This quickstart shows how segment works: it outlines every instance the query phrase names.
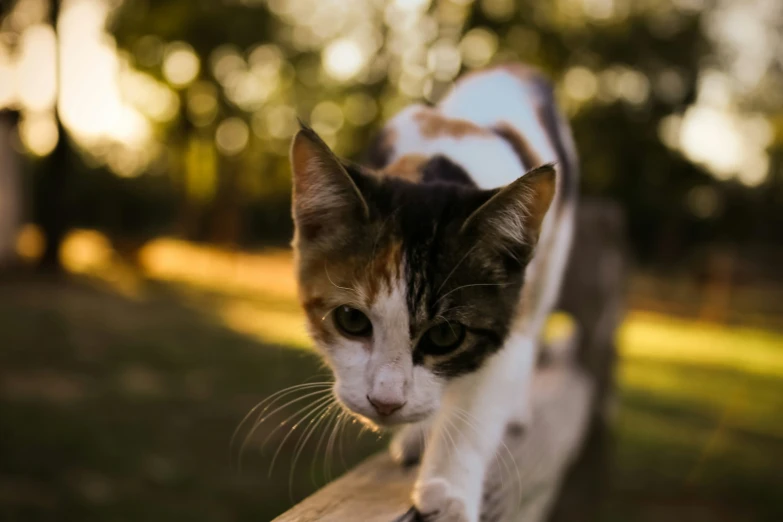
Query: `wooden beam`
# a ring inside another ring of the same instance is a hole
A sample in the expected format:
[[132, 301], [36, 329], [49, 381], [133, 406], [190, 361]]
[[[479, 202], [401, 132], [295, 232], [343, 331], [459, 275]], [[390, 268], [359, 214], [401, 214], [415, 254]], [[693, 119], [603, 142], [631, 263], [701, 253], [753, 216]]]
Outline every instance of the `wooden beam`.
[[[526, 514], [521, 520], [537, 520], [547, 511], [559, 485], [560, 478], [576, 453], [588, 421], [591, 398], [591, 380], [571, 362], [555, 362], [538, 372], [534, 381], [533, 426], [526, 431], [514, 425], [508, 427], [504, 443], [488, 473], [483, 521], [509, 520], [509, 516], [517, 512]], [[384, 452], [371, 458], [341, 478], [320, 490], [275, 520], [275, 522], [390, 522], [410, 507], [409, 495], [416, 475], [416, 468], [403, 468], [395, 463]]]

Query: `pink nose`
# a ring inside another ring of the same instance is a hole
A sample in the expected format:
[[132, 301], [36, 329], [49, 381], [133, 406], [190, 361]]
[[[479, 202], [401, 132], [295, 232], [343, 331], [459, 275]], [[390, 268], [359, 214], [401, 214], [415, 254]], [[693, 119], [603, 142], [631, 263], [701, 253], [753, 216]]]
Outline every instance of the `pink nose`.
[[405, 404], [405, 402], [400, 403], [398, 402], [385, 402], [377, 400], [373, 400], [368, 394], [367, 398], [370, 403], [380, 415], [387, 416], [402, 408]]

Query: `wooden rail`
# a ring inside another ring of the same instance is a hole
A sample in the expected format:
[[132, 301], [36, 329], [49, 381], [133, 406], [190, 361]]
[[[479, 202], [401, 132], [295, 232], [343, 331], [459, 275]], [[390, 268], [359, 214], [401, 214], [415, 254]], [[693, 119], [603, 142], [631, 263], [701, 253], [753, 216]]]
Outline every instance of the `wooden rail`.
[[[544, 348], [544, 355], [533, 381], [533, 420], [529, 428], [509, 424], [502, 445], [487, 474], [481, 522], [589, 521], [599, 500], [592, 494], [606, 470], [605, 444], [601, 437], [612, 392], [612, 369], [614, 358], [614, 334], [622, 316], [625, 272], [624, 236], [622, 215], [614, 206], [605, 202], [589, 201], [583, 203], [578, 218], [575, 262], [571, 263], [561, 298], [561, 308], [569, 313], [578, 326], [573, 335]], [[322, 488], [273, 522], [390, 522], [410, 507], [409, 497], [417, 468], [405, 468], [393, 463], [385, 452], [369, 459], [341, 478]]]
[[[534, 401], [535, 422], [527, 432], [512, 426], [506, 431], [505, 447], [499, 451], [497, 459], [490, 469], [486, 491], [493, 492], [485, 497], [484, 517], [488, 520], [507, 520], [508, 515], [521, 509], [525, 515], [518, 520], [539, 520], [540, 515], [546, 512], [555, 496], [560, 480], [573, 457], [586, 428], [591, 394], [591, 385], [587, 376], [572, 365], [558, 365], [539, 372], [536, 378]], [[369, 459], [346, 475], [323, 488], [274, 521], [281, 522], [339, 521], [390, 522], [410, 507], [409, 495], [416, 472], [415, 468], [403, 468], [393, 462], [385, 452]]]

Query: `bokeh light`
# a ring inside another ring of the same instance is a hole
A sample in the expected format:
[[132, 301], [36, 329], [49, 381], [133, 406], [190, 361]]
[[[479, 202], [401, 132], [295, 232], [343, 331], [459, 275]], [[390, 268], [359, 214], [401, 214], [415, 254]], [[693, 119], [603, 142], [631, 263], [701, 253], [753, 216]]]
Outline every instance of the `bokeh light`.
[[59, 136], [55, 120], [51, 112], [27, 112], [20, 122], [19, 133], [23, 144], [29, 151], [38, 156], [45, 156], [53, 151], [58, 141]]
[[376, 118], [378, 111], [377, 104], [373, 98], [367, 94], [360, 92], [346, 96], [344, 107], [344, 113], [347, 120], [354, 125], [359, 126], [366, 125], [371, 122]]
[[597, 92], [598, 84], [596, 76], [590, 69], [580, 66], [576, 66], [568, 70], [565, 74], [563, 84], [565, 92], [570, 98], [579, 102], [584, 102], [593, 98]]
[[123, 99], [133, 105], [134, 108], [155, 122], [162, 123], [170, 121], [175, 118], [179, 110], [179, 99], [173, 91], [163, 82], [158, 81], [149, 74], [137, 71], [131, 68], [127, 63], [123, 63], [119, 76], [119, 86]]
[[295, 133], [297, 128], [296, 117], [296, 112], [291, 106], [280, 105], [270, 108], [266, 113], [266, 127], [272, 137], [282, 139], [291, 137]]
[[462, 56], [462, 60], [467, 67], [476, 68], [487, 65], [497, 51], [498, 45], [498, 38], [496, 34], [485, 28], [476, 28], [467, 32], [460, 43], [460, 49]]
[[197, 76], [200, 70], [200, 62], [198, 57], [191, 46], [184, 42], [174, 42], [167, 47], [163, 59], [163, 73], [168, 82], [172, 85], [178, 88], [184, 87], [191, 83]]
[[248, 125], [241, 119], [237, 117], [232, 117], [223, 121], [218, 125], [215, 136], [215, 141], [219, 151], [225, 155], [229, 156], [233, 156], [242, 152], [248, 144], [249, 134]]
[[344, 116], [341, 107], [334, 102], [330, 101], [324, 101], [315, 106], [311, 114], [311, 124], [314, 130], [320, 134], [326, 134], [333, 135], [343, 126]]
[[110, 6], [94, 0], [70, 0], [64, 7], [60, 17], [58, 29], [61, 54], [61, 87], [59, 95], [59, 113], [64, 123], [79, 143], [92, 151], [97, 159], [110, 165], [124, 176], [137, 174], [153, 159], [156, 148], [152, 142], [152, 127], [149, 121], [143, 114], [124, 99], [118, 79], [121, 63], [114, 41], [105, 34], [105, 26]]
[[4, 46], [0, 46], [0, 107], [5, 107], [16, 103], [16, 95], [17, 89], [15, 84], [16, 80], [16, 69], [8, 52]]
[[509, 20], [513, 16], [516, 7], [514, 0], [481, 0], [480, 5], [482, 10], [487, 17], [500, 22]]
[[357, 75], [365, 64], [366, 57], [358, 43], [351, 39], [338, 39], [330, 44], [324, 51], [323, 60], [324, 68], [330, 76], [340, 81], [345, 81], [349, 80]]
[[709, 185], [702, 185], [692, 188], [687, 195], [687, 203], [691, 212], [696, 216], [702, 219], [708, 219], [714, 217], [720, 210], [720, 201], [719, 196], [715, 188]]
[[19, 100], [32, 111], [43, 111], [53, 107], [56, 94], [56, 70], [55, 66], [56, 48], [56, 41], [54, 32], [50, 25], [38, 24], [28, 28], [22, 35], [20, 42], [19, 64], [17, 70], [17, 91]]
[[218, 107], [217, 90], [212, 83], [204, 82], [200, 82], [192, 85], [187, 92], [187, 106], [188, 114], [193, 123], [199, 126], [205, 126], [210, 124], [215, 118], [218, 112]]
[[461, 64], [461, 55], [456, 45], [452, 42], [448, 40], [441, 40], [434, 43], [427, 56], [427, 65], [429, 70], [433, 72], [433, 76], [437, 79], [443, 81], [448, 81], [453, 79], [458, 74]]
[[151, 68], [159, 66], [163, 59], [165, 45], [163, 41], [160, 37], [153, 35], [145, 35], [138, 40], [134, 46], [133, 53], [136, 60], [139, 65], [146, 68]]

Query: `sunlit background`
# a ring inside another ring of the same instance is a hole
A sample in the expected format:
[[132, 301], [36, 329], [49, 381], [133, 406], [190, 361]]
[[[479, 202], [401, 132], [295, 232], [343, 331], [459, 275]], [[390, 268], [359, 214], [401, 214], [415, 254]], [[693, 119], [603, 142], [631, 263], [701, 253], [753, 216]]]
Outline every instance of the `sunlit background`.
[[241, 473], [228, 455], [232, 431], [252, 405], [284, 386], [328, 378], [311, 354], [296, 299], [290, 259], [290, 174], [286, 157], [297, 116], [307, 121], [339, 154], [357, 159], [373, 134], [392, 114], [413, 101], [437, 102], [461, 73], [519, 59], [534, 64], [554, 78], [559, 101], [571, 120], [582, 158], [582, 193], [616, 200], [625, 211], [634, 268], [628, 286], [629, 313], [620, 335], [620, 398], [615, 426], [616, 469], [604, 520], [783, 521], [783, 476], [783, 81], [783, 1], [770, 0], [8, 0], [0, 3], [0, 436], [0, 518], [11, 520], [205, 520], [268, 520], [382, 444], [377, 435], [344, 430], [342, 452], [322, 443], [284, 447], [270, 474], [271, 459], [286, 433], [261, 426], [247, 447]]

